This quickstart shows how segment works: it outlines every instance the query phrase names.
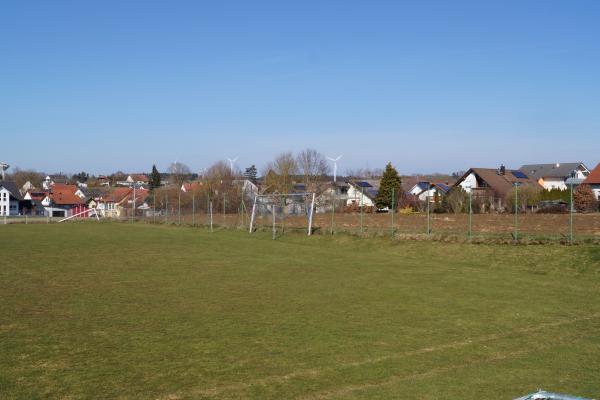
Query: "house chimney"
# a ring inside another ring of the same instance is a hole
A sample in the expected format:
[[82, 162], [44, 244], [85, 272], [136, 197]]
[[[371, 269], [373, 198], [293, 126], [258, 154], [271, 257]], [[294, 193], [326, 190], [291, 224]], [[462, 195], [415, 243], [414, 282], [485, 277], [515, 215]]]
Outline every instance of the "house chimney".
[[501, 164], [500, 168], [499, 169], [499, 175], [505, 175], [506, 169], [504, 165], [505, 164]]

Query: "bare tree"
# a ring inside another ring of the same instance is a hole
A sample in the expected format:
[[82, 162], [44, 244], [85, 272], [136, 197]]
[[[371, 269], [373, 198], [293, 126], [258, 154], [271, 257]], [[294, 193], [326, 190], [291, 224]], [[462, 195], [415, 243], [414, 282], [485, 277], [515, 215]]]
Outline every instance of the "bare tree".
[[314, 149], [305, 149], [299, 153], [296, 159], [299, 171], [304, 177], [304, 183], [307, 185], [312, 186], [322, 178], [330, 173], [330, 167], [325, 156]]
[[169, 167], [167, 171], [171, 176], [174, 183], [180, 186], [187, 177], [191, 174], [191, 170], [186, 164], [179, 162], [173, 162]]
[[41, 187], [42, 181], [44, 180], [45, 174], [32, 170], [23, 170], [16, 166], [11, 174], [7, 174], [7, 180], [14, 181], [19, 189], [28, 181], [37, 188]]
[[276, 191], [280, 193], [288, 193], [292, 188], [293, 181], [293, 176], [298, 173], [298, 164], [295, 158], [291, 152], [288, 152], [279, 154], [272, 162], [268, 163], [264, 170], [265, 181], [268, 191]]

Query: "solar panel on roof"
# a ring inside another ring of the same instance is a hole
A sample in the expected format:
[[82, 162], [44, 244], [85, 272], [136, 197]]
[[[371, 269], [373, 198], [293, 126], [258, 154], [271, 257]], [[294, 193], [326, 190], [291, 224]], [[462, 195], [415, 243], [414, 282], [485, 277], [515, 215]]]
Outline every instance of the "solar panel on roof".
[[515, 170], [517, 171], [512, 171], [513, 176], [514, 176], [519, 179], [528, 179], [528, 176], [521, 171]]
[[358, 185], [356, 186], [367, 188], [367, 187], [371, 187], [373, 186], [368, 183], [369, 182], [360, 181], [355, 183]]

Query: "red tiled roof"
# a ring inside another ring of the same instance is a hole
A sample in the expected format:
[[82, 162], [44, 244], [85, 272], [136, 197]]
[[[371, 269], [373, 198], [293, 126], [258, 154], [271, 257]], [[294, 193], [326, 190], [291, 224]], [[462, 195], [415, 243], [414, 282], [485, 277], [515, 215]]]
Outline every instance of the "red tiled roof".
[[132, 188], [124, 187], [118, 187], [120, 188], [116, 188], [109, 193], [107, 195], [103, 196], [103, 200], [107, 202], [111, 202], [118, 203], [120, 202], [128, 196], [131, 191], [132, 193], [133, 189]]
[[[107, 202], [119, 203], [124, 206], [128, 206], [126, 205], [133, 200], [133, 196], [134, 192], [133, 188], [121, 187], [123, 188], [116, 188], [106, 196], [103, 196], [103, 200]], [[135, 190], [135, 198], [136, 204], [140, 204], [144, 202], [149, 195], [149, 191], [145, 189], [139, 188]]]
[[51, 188], [50, 197], [51, 201], [55, 204], [60, 205], [82, 204], [85, 202], [79, 197], [75, 193], [78, 189], [76, 185], [60, 184], [56, 184]]
[[586, 184], [600, 184], [600, 162], [590, 173], [583, 183]]

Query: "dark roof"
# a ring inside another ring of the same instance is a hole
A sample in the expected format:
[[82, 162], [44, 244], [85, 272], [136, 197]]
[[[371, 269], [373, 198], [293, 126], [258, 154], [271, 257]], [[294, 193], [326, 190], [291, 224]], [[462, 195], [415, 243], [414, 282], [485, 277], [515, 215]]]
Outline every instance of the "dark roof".
[[365, 195], [373, 200], [377, 197], [378, 191], [379, 190], [372, 188], [368, 188], [364, 193]]
[[423, 181], [419, 181], [415, 186], [417, 186], [423, 191], [428, 189], [430, 185], [430, 182]]
[[18, 200], [22, 200], [22, 197], [15, 183], [16, 182], [8, 181], [1, 181], [0, 179], [0, 187], [4, 188], [9, 192], [11, 196]]
[[573, 162], [569, 163], [541, 164], [535, 164], [523, 165], [518, 169], [523, 172], [531, 178], [536, 180], [547, 177], [553, 177], [566, 178], [570, 176], [572, 172], [582, 167], [587, 169], [583, 163], [579, 162]]
[[373, 186], [369, 183], [365, 181], [357, 181], [355, 182], [356, 186], [364, 188], [369, 188]]
[[447, 193], [450, 189], [450, 187], [444, 183], [432, 183], [431, 186], [439, 188], [442, 192]]

